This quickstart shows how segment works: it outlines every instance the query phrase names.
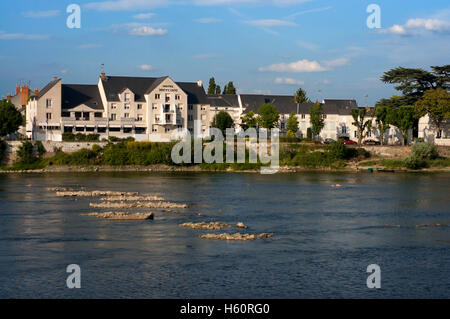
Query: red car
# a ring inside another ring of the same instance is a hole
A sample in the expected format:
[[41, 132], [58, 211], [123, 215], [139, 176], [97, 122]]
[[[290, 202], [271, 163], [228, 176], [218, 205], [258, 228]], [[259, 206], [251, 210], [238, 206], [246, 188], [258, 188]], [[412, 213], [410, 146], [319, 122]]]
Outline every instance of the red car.
[[357, 143], [353, 141], [348, 139], [349, 140], [344, 139], [343, 142], [344, 144], [349, 145], [356, 145]]

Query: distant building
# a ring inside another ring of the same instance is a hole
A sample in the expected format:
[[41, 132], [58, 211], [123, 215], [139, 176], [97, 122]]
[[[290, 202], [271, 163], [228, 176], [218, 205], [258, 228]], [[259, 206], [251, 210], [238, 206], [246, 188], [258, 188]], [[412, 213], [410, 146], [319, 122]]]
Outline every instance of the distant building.
[[422, 138], [426, 141], [434, 143], [440, 145], [450, 146], [450, 119], [446, 119], [446, 120], [443, 124], [441, 129], [439, 130], [434, 126], [428, 114], [419, 119], [418, 128], [418, 138]]

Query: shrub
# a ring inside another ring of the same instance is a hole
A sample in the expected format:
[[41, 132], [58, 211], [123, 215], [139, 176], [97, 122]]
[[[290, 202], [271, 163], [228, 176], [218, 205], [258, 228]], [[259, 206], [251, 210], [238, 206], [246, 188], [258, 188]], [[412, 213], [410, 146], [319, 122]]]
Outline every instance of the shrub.
[[35, 144], [37, 146], [37, 150], [38, 156], [39, 158], [43, 156], [46, 152], [46, 150], [41, 141], [36, 141]]
[[24, 141], [17, 151], [17, 162], [22, 165], [31, 164], [36, 161], [36, 157], [34, 153], [34, 148], [32, 143], [28, 141]]
[[62, 134], [62, 140], [68, 142], [74, 142], [75, 140], [75, 135], [73, 133], [69, 132], [66, 132]]
[[438, 158], [439, 155], [436, 146], [430, 143], [426, 142], [422, 143], [420, 143], [414, 144], [411, 148], [411, 157], [414, 157], [418, 159], [434, 159]]
[[5, 141], [1, 140], [0, 141], [0, 164], [2, 163], [5, 156], [7, 147], [7, 143]]
[[345, 145], [342, 140], [338, 140], [338, 141], [331, 143], [331, 145], [329, 147], [329, 151], [332, 157], [336, 159], [343, 159], [347, 158], [348, 152], [348, 151]]
[[412, 169], [415, 170], [423, 168], [428, 167], [428, 163], [423, 159], [413, 155], [409, 157], [404, 160], [404, 164], [408, 169]]

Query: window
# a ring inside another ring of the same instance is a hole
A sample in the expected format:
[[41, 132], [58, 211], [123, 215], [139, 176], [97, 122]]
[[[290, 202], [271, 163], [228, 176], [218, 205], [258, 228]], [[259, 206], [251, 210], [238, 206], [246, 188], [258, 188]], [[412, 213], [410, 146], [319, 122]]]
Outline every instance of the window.
[[193, 121], [193, 116], [192, 115], [188, 115], [188, 121]]
[[327, 117], [327, 115], [325, 114], [323, 114], [323, 119], [326, 119]]
[[47, 99], [46, 102], [46, 108], [48, 108], [52, 107], [52, 100], [51, 99]]
[[155, 123], [158, 123], [160, 120], [159, 116], [155, 116]]
[[143, 119], [143, 115], [139, 114], [138, 113], [136, 121], [137, 120], [138, 121], [142, 121]]
[[347, 133], [347, 129], [346, 126], [342, 126], [341, 130], [342, 134], [346, 134]]
[[117, 104], [115, 103], [111, 103], [111, 109], [116, 109], [117, 108]]
[[193, 110], [193, 105], [191, 104], [192, 105], [188, 105], [188, 110]]
[[202, 132], [205, 132], [206, 130], [206, 126], [202, 126]]
[[303, 113], [301, 116], [302, 119], [305, 119], [306, 117], [305, 113], [304, 115]]
[[205, 106], [201, 106], [201, 110], [204, 111], [206, 110], [206, 107]]
[[158, 132], [158, 129], [156, 125], [152, 125], [152, 132]]
[[170, 102], [170, 97], [171, 96], [167, 95], [165, 97], [165, 102]]
[[354, 131], [354, 138], [357, 138], [357, 131]]
[[52, 113], [46, 113], [46, 118], [47, 120], [51, 120], [52, 118]]
[[169, 128], [165, 128], [165, 133], [171, 132], [170, 131], [170, 129]]
[[94, 115], [95, 118], [101, 118], [103, 115], [103, 113], [101, 112], [95, 112]]
[[370, 130], [367, 134], [368, 137], [372, 137], [372, 133]]
[[442, 130], [439, 130], [437, 133], [436, 138], [441, 139], [442, 137]]
[[116, 114], [111, 114], [111, 118], [110, 119], [111, 121], [115, 121], [116, 119]]
[[130, 101], [130, 94], [129, 93], [125, 93], [124, 95], [124, 99], [126, 102]]
[[160, 94], [155, 94], [155, 99], [159, 100], [160, 98]]
[[152, 109], [155, 110], [157, 109], [157, 104], [152, 104]]
[[124, 118], [129, 118], [129, 113], [124, 113]]
[[180, 95], [176, 94], [178, 95], [175, 95], [175, 100], [180, 100]]
[[129, 108], [130, 110], [130, 104], [125, 104], [124, 107], [124, 109], [128, 110]]
[[142, 104], [138, 104], [137, 107], [138, 110], [141, 110], [142, 108]]
[[70, 117], [70, 112], [62, 112], [62, 115], [60, 116], [65, 117]]

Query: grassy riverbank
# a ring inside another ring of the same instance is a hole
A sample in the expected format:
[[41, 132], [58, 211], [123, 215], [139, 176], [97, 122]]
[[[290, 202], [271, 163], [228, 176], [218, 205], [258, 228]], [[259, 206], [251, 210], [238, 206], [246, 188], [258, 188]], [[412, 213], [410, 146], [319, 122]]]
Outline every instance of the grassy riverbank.
[[[175, 143], [160, 143], [124, 141], [116, 143], [108, 143], [104, 148], [94, 144], [91, 149], [84, 149], [71, 153], [66, 153], [59, 150], [45, 154], [39, 144], [24, 143], [17, 153], [17, 160], [13, 165], [1, 167], [2, 171], [8, 172], [25, 171], [114, 171], [127, 170], [136, 171], [240, 171], [244, 172], [259, 171], [261, 167], [271, 165], [259, 162], [249, 163], [249, 153], [247, 149], [246, 163], [230, 163], [174, 164], [171, 157], [171, 152]], [[368, 168], [381, 169], [419, 170], [421, 169], [442, 171], [450, 168], [450, 158], [440, 157], [436, 150], [433, 146], [427, 145], [413, 148], [411, 156], [401, 159], [394, 159], [377, 157], [362, 148], [347, 147], [342, 143], [334, 143], [330, 145], [324, 145], [309, 143], [282, 143], [280, 147], [279, 162], [281, 172], [288, 172], [305, 170], [348, 171], [367, 170]], [[192, 147], [191, 156], [191, 162], [195, 161]], [[224, 162], [226, 148], [224, 145]]]

